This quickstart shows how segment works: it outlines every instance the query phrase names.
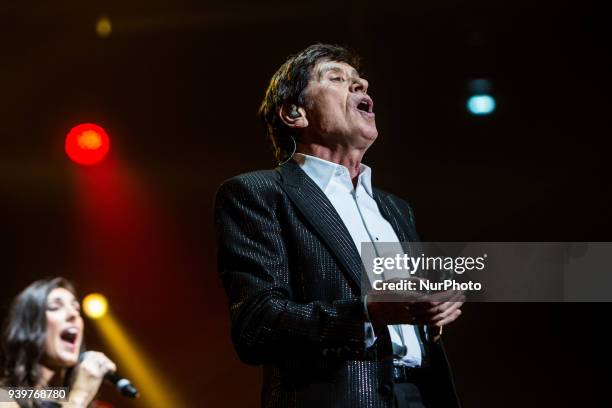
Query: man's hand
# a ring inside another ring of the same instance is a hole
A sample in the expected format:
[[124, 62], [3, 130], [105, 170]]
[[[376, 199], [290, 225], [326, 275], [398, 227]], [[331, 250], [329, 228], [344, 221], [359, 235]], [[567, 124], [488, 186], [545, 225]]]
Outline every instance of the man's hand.
[[[460, 308], [466, 299], [462, 291], [446, 291], [433, 294], [426, 294], [414, 291], [388, 291], [372, 290], [368, 293], [366, 306], [372, 323], [375, 329], [392, 324], [405, 324], [426, 325], [436, 327], [441, 327], [450, 323], [457, 319], [461, 314]], [[388, 282], [400, 281], [398, 279], [393, 279]]]

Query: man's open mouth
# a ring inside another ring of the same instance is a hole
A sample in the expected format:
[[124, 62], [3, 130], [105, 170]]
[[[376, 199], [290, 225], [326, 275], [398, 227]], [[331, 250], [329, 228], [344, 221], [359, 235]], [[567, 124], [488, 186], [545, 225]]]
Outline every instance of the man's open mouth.
[[358, 110], [365, 113], [373, 115], [373, 102], [368, 96], [361, 98], [358, 104], [357, 105], [357, 110]]

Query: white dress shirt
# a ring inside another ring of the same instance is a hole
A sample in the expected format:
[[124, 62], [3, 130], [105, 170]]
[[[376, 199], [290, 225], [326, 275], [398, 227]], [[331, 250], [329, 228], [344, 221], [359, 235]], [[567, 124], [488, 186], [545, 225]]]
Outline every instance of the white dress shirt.
[[[330, 201], [346, 226], [360, 255], [362, 242], [400, 242], [390, 223], [381, 214], [377, 204], [373, 197], [371, 178], [371, 168], [360, 163], [360, 170], [356, 187], [354, 187], [348, 169], [344, 166], [305, 154], [295, 153], [294, 159], [302, 169], [318, 186], [324, 193]], [[413, 325], [388, 326], [392, 342], [396, 345], [406, 347], [407, 353], [399, 359], [401, 364], [413, 367], [420, 366], [422, 361], [422, 350]], [[366, 323], [364, 328], [366, 332], [366, 347], [372, 346], [376, 340], [370, 323]], [[400, 335], [397, 330], [401, 330], [403, 342]]]

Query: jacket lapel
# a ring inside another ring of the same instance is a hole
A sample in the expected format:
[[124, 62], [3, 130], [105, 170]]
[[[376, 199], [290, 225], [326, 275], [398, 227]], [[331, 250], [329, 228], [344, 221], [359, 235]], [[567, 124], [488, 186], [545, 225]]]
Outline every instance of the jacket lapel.
[[353, 240], [349, 232], [330, 201], [324, 193], [306, 174], [296, 162], [291, 161], [277, 168], [282, 177], [281, 185], [294, 204], [318, 233], [322, 239], [346, 271], [349, 280], [353, 282], [357, 288], [360, 288], [363, 268], [362, 262]]
[[390, 223], [400, 242], [407, 242], [415, 239], [410, 239], [410, 235], [407, 229], [408, 227], [403, 218], [408, 216], [400, 214], [395, 205], [390, 200], [389, 196], [380, 190], [373, 189], [373, 196], [383, 217]]
[[[377, 203], [382, 216], [389, 222], [396, 233], [400, 242], [408, 243], [408, 248], [404, 247], [404, 251], [412, 252], [409, 242], [414, 241], [419, 241], [419, 238], [414, 229], [414, 225], [411, 225], [407, 220], [408, 215], [401, 212], [392, 200], [389, 195], [377, 189], [373, 189], [374, 193], [374, 198]], [[430, 353], [429, 343], [425, 339], [433, 338], [433, 336], [426, 332], [428, 328], [422, 325], [415, 326], [422, 352], [427, 357]]]

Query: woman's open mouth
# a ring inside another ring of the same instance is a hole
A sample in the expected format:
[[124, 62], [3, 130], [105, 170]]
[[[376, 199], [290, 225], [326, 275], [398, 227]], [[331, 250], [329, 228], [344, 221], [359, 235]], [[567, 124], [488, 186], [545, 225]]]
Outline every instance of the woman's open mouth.
[[76, 344], [78, 336], [78, 329], [75, 327], [70, 327], [65, 329], [60, 333], [60, 337], [62, 341], [62, 344], [66, 346], [68, 349], [72, 350], [76, 349]]

